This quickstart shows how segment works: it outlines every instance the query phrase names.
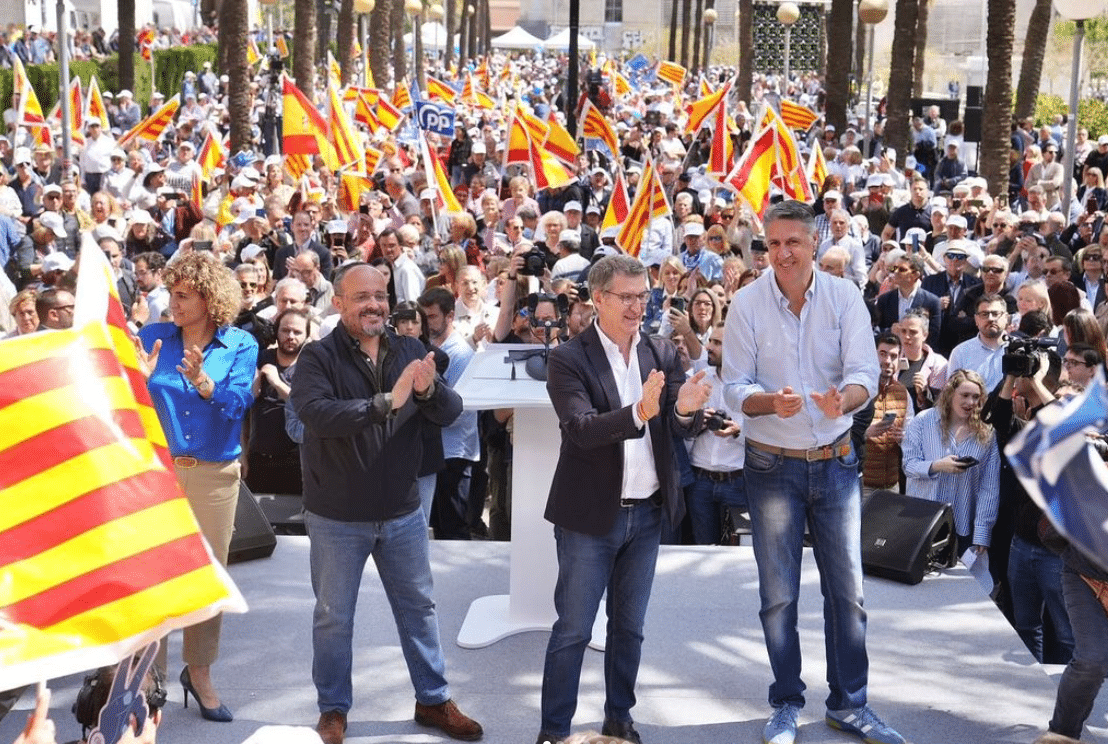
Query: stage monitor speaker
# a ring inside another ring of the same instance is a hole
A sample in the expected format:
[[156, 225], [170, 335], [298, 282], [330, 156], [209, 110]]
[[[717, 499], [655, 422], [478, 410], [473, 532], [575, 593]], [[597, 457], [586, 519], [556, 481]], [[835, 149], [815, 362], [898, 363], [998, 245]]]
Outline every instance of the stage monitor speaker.
[[966, 87], [966, 107], [980, 108], [983, 107], [983, 90], [982, 86], [971, 85]]
[[254, 494], [254, 497], [269, 523], [277, 535], [306, 535], [306, 529], [302, 496], [295, 494]]
[[862, 564], [866, 573], [913, 585], [921, 582], [925, 573], [934, 567], [950, 567], [956, 560], [955, 549], [956, 539], [952, 511], [949, 505], [889, 491], [874, 491], [862, 505]]
[[228, 563], [231, 564], [268, 557], [272, 554], [276, 546], [276, 536], [268, 520], [245, 483], [241, 483], [237, 502], [233, 532], [229, 548]]
[[964, 134], [964, 141], [974, 143], [980, 143], [982, 139], [982, 109], [974, 107], [967, 107], [965, 111], [964, 122], [965, 127]]

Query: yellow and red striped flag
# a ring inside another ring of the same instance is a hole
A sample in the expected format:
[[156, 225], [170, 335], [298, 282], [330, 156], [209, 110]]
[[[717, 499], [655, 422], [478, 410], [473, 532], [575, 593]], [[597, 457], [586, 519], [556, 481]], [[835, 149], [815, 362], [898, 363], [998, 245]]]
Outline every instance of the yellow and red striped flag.
[[84, 136], [83, 136], [85, 117], [84, 110], [84, 99], [80, 77], [75, 76], [70, 84], [69, 99], [70, 122], [74, 140], [82, 144], [84, 143]]
[[408, 85], [404, 80], [399, 80], [395, 87], [392, 98], [392, 103], [395, 108], [402, 110], [411, 108], [413, 103]]
[[449, 85], [445, 82], [431, 76], [427, 74], [426, 79], [426, 91], [429, 101], [437, 98], [449, 104], [453, 105], [457, 97], [457, 92]]
[[366, 147], [365, 152], [365, 173], [371, 175], [375, 172], [380, 161], [384, 154], [382, 151], [373, 147]]
[[324, 147], [320, 144], [328, 141], [328, 125], [323, 116], [286, 75], [283, 79], [283, 153], [288, 154], [319, 154], [324, 152]]
[[520, 104], [517, 104], [514, 115], [522, 121], [526, 129], [530, 139], [541, 142], [545, 140], [548, 132], [548, 127], [545, 121], [539, 118], [533, 113], [529, 111]]
[[247, 51], [247, 60], [248, 66], [252, 66], [261, 60], [261, 56], [253, 36], [248, 36]]
[[17, 55], [12, 55], [13, 71], [13, 91], [20, 96], [18, 107], [17, 123], [38, 126], [46, 124], [46, 118], [36, 94], [28, 79], [24, 66]]
[[438, 204], [440, 210], [449, 213], [461, 213], [465, 211], [460, 204], [452, 190], [450, 180], [446, 173], [445, 169], [438, 157], [428, 146], [425, 137], [420, 137], [419, 142], [424, 165], [424, 171], [427, 175], [429, 186], [436, 189], [439, 197]]
[[147, 62], [152, 62], [152, 56], [153, 46], [156, 36], [156, 31], [150, 27], [142, 29], [137, 38], [138, 46], [143, 60]]
[[334, 86], [328, 86], [329, 108], [330, 141], [334, 147], [338, 163], [341, 169], [352, 165], [355, 171], [364, 172], [364, 153], [359, 135], [343, 107], [342, 102]]
[[807, 178], [809, 183], [815, 184], [818, 190], [822, 187], [828, 175], [828, 171], [826, 161], [821, 148], [817, 141], [812, 147], [806, 169]]
[[200, 172], [194, 170], [191, 183], [190, 192], [190, 200], [196, 209], [197, 213], [201, 213], [203, 205], [203, 192]]
[[556, 188], [566, 185], [575, 179], [575, 175], [566, 169], [557, 158], [544, 147], [531, 140], [530, 145], [529, 161], [531, 166], [533, 179], [536, 189]]
[[330, 84], [337, 88], [341, 88], [341, 68], [328, 47], [326, 55], [328, 79]]
[[727, 123], [727, 115], [724, 105], [718, 105], [715, 110], [713, 135], [705, 175], [713, 179], [721, 180], [729, 174], [734, 166], [734, 154], [733, 143]]
[[99, 87], [97, 76], [91, 76], [87, 96], [85, 108], [85, 113], [87, 118], [96, 118], [101, 121], [101, 125], [104, 131], [110, 131], [110, 125], [105, 105]]
[[597, 107], [593, 105], [591, 101], [586, 98], [581, 112], [582, 130], [582, 135], [587, 139], [591, 138], [600, 140], [608, 149], [612, 158], [619, 157], [619, 150], [618, 139], [612, 126]]
[[692, 103], [687, 107], [688, 119], [685, 130], [686, 134], [696, 134], [706, 122], [710, 122], [716, 107], [725, 107], [725, 100], [730, 88], [730, 80], [717, 90], [702, 98]]
[[611, 73], [611, 77], [613, 85], [613, 89], [617, 98], [620, 98], [632, 92], [632, 86], [626, 77], [618, 71], [613, 69]]
[[661, 182], [652, 160], [647, 157], [634, 199], [631, 204], [627, 219], [622, 224], [616, 239], [617, 245], [629, 255], [638, 256], [646, 233], [651, 222], [656, 218], [668, 215], [671, 211]]
[[[28, 335], [0, 343], [0, 540], [0, 611], [5, 629], [0, 635], [0, 687], [8, 689], [118, 661], [169, 632], [229, 611], [246, 611], [242, 596], [208, 550], [189, 505], [160, 455], [166, 442], [153, 409], [123, 315], [111, 271], [102, 253], [94, 248], [83, 252], [74, 328]], [[86, 297], [99, 285], [99, 306], [91, 309]]]
[[178, 93], [161, 107], [121, 137], [118, 143], [121, 148], [136, 139], [140, 139], [149, 142], [154, 142], [158, 139], [175, 116], [180, 105], [180, 94]]
[[346, 87], [343, 92], [343, 102], [355, 102], [360, 96], [365, 98], [369, 105], [375, 106], [381, 93], [379, 89], [368, 87], [355, 86], [351, 85]]
[[374, 186], [373, 180], [365, 175], [356, 173], [342, 172], [340, 178], [338, 197], [338, 206], [343, 210], [349, 212], [357, 212], [361, 205], [361, 196], [364, 192], [372, 190]]
[[211, 179], [213, 170], [224, 165], [226, 158], [226, 154], [219, 138], [213, 135], [212, 131], [209, 130], [201, 147], [197, 158], [204, 180]]
[[663, 60], [658, 63], [656, 70], [656, 77], [660, 80], [667, 82], [674, 86], [679, 87], [683, 85], [687, 70], [682, 66], [673, 62]]
[[794, 103], [786, 99], [782, 98], [780, 102], [780, 116], [789, 129], [796, 130], [806, 131], [818, 120], [819, 116], [808, 108], [799, 104]]
[[309, 171], [312, 165], [311, 158], [309, 155], [301, 154], [286, 154], [284, 164], [286, 170], [294, 181], [299, 181], [304, 174]]
[[792, 133], [771, 106], [766, 105], [761, 126], [771, 128], [775, 133], [777, 157], [773, 180], [782, 190], [788, 198], [803, 201], [811, 201], [812, 195], [798, 146]]
[[699, 82], [699, 90], [701, 98], [705, 98], [711, 95], [714, 91], [703, 74], [700, 75]]
[[467, 72], [461, 96], [461, 102], [471, 106], [490, 109], [495, 107], [495, 102], [486, 94], [478, 90], [473, 83], [472, 75]]
[[772, 174], [776, 166], [776, 140], [773, 129], [763, 128], [750, 142], [748, 148], [727, 177], [726, 182], [749, 206], [760, 219], [764, 213], [769, 201]]
[[281, 58], [287, 58], [290, 54], [287, 42], [285, 38], [284, 34], [278, 34], [275, 39], [274, 44], [276, 51]]
[[628, 217], [630, 210], [623, 170], [619, 169], [616, 174], [615, 182], [601, 226], [601, 232], [608, 228], [622, 224]]
[[505, 165], [529, 163], [530, 159], [531, 136], [523, 118], [514, 115], [509, 125], [508, 140], [505, 155]]
[[542, 142], [544, 147], [557, 158], [568, 165], [573, 166], [577, 155], [580, 153], [580, 149], [569, 132], [555, 119], [553, 109], [548, 116], [546, 123], [548, 130], [546, 137]]
[[374, 113], [379, 125], [391, 132], [395, 131], [406, 115], [396, 107], [387, 98], [382, 96], [379, 99]]
[[369, 132], [374, 133], [380, 125], [374, 113], [376, 102], [379, 98], [375, 99], [373, 103], [370, 103], [366, 94], [359, 94], [356, 101], [354, 120], [367, 128]]

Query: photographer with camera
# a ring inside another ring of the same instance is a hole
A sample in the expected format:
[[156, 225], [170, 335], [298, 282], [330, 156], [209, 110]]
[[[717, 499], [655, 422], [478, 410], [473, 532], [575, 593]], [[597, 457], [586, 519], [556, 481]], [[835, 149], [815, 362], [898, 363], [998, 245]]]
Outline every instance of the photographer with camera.
[[693, 440], [689, 454], [695, 481], [685, 489], [686, 504], [690, 519], [694, 544], [712, 545], [721, 543], [723, 521], [721, 508], [726, 507], [734, 512], [746, 511], [747, 503], [743, 479], [743, 466], [745, 458], [745, 441], [741, 435], [740, 424], [732, 419], [726, 408], [723, 385], [720, 374], [723, 361], [724, 324], [718, 321], [712, 329], [706, 345], [709, 365], [703, 380], [712, 386], [705, 406], [704, 426]]

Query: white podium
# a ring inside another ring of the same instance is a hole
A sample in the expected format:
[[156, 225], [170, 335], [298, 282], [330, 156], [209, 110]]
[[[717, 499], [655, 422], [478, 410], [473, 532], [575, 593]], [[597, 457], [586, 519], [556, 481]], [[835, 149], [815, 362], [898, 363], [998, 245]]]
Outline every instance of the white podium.
[[[557, 574], [556, 550], [552, 526], [543, 516], [560, 447], [559, 428], [544, 383], [529, 378], [523, 361], [513, 364], [505, 362], [511, 350], [535, 350], [536, 345], [492, 344], [474, 356], [455, 388], [462, 397], [466, 410], [514, 408], [514, 448], [512, 470], [512, 501], [509, 594], [480, 597], [473, 601], [458, 634], [457, 643], [464, 648], [480, 648], [517, 633], [550, 630], [556, 617], [553, 600]], [[591, 647], [603, 651], [607, 618], [602, 601], [594, 626]]]

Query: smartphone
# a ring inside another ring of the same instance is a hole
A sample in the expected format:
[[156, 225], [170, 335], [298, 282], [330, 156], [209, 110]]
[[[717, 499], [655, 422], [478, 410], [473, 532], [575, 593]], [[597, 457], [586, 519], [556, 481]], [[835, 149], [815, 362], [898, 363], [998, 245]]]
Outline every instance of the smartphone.
[[1095, 214], [1098, 209], [1098, 205], [1095, 199], [1090, 198], [1086, 203], [1086, 212], [1089, 214]]
[[898, 415], [896, 412], [886, 412], [882, 418], [881, 423], [885, 425], [892, 424], [896, 419]]
[[194, 251], [211, 251], [213, 247], [213, 241], [195, 241], [191, 244]]
[[683, 297], [673, 297], [670, 301], [670, 310], [676, 310], [682, 312], [686, 311], [686, 299]]
[[984, 207], [984, 201], [977, 199], [966, 200], [966, 204], [971, 207], [981, 208]]
[[976, 465], [980, 462], [977, 459], [971, 456], [964, 456], [962, 457], [955, 458], [955, 462], [965, 468], [971, 467]]

